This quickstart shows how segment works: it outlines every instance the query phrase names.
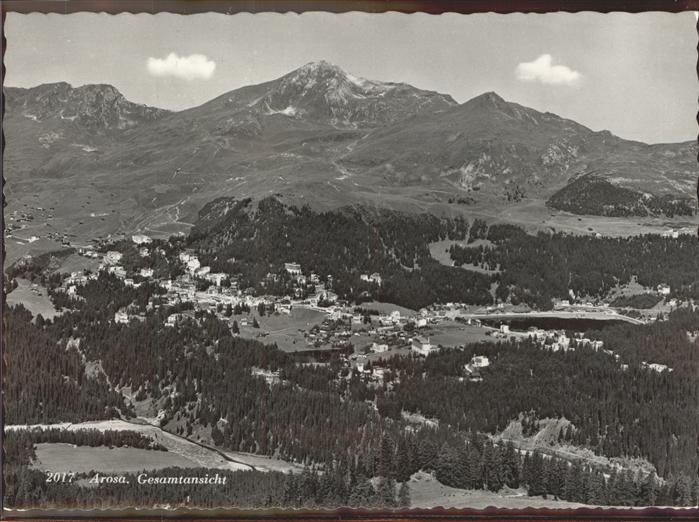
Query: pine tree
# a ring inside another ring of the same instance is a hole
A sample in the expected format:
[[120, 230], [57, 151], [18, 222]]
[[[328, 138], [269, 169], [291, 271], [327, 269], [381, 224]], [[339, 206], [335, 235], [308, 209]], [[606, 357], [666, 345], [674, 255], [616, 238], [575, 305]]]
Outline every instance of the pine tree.
[[529, 496], [535, 496], [542, 495], [546, 492], [545, 487], [544, 466], [543, 457], [540, 452], [535, 451], [532, 456], [529, 465], [529, 476], [527, 480], [527, 488]]
[[357, 477], [356, 482], [352, 488], [349, 497], [349, 503], [351, 507], [366, 508], [373, 507], [376, 499], [376, 493], [370, 481], [365, 476]]
[[410, 494], [410, 490], [407, 482], [402, 482], [399, 489], [398, 494], [398, 507], [404, 509], [410, 508], [411, 503]]
[[504, 486], [504, 482], [502, 478], [503, 474], [503, 467], [499, 449], [493, 445], [491, 441], [487, 441], [484, 447], [482, 458], [482, 471], [483, 481], [486, 488], [491, 491], [496, 492], [500, 490]]
[[483, 477], [481, 467], [481, 455], [476, 445], [471, 441], [466, 448], [466, 465], [464, 469], [466, 475], [465, 478], [466, 487], [470, 489], [483, 489]]
[[684, 506], [690, 506], [692, 503], [692, 482], [686, 474], [680, 473], [674, 485], [674, 495], [675, 505]]
[[577, 502], [584, 503], [585, 499], [582, 473], [583, 474], [582, 468], [578, 462], [573, 462], [568, 468], [566, 474], [563, 494], [565, 499], [572, 502]]
[[386, 435], [384, 435], [382, 439], [377, 467], [378, 475], [386, 478], [394, 476], [394, 444], [391, 438]]
[[445, 442], [439, 454], [435, 470], [435, 475], [438, 481], [445, 485], [458, 488], [463, 488], [466, 484], [466, 480], [457, 450]]
[[404, 483], [409, 480], [412, 473], [412, 466], [410, 460], [408, 444], [404, 438], [400, 438], [396, 455], [395, 472], [396, 479], [400, 482]]
[[658, 497], [658, 484], [654, 473], [649, 473], [641, 483], [639, 494], [642, 505], [649, 506], [655, 505]]
[[395, 480], [391, 478], [381, 478], [378, 485], [377, 492], [378, 500], [382, 508], [389, 507], [387, 508], [392, 508], [397, 505], [396, 498], [396, 487]]
[[694, 478], [692, 485], [692, 505], [697, 506], [699, 506], [699, 474], [697, 474]]
[[605, 505], [607, 502], [605, 480], [602, 473], [596, 471], [591, 474], [589, 482], [588, 493], [588, 503], [595, 505]]
[[548, 494], [554, 495], [554, 499], [559, 499], [563, 497], [564, 493], [564, 485], [567, 468], [567, 463], [560, 459], [550, 459], [550, 461], [546, 462], [546, 484], [545, 488]]
[[507, 486], [514, 489], [519, 488], [520, 476], [520, 469], [519, 471], [520, 461], [513, 443], [510, 440], [506, 445], [503, 455], [503, 465], [504, 481]]
[[211, 432], [211, 436], [213, 441], [216, 446], [220, 446], [222, 445], [224, 440], [223, 438], [223, 434], [222, 434], [215, 421], [212, 425]]
[[425, 471], [429, 471], [434, 470], [437, 462], [438, 449], [434, 442], [430, 439], [425, 437], [419, 440], [417, 451], [418, 457], [418, 469], [421, 469]]

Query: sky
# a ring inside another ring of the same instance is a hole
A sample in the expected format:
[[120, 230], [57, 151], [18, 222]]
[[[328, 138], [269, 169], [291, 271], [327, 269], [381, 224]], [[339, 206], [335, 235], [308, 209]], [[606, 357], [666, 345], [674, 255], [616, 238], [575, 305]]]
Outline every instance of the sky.
[[77, 86], [92, 83], [111, 83], [131, 101], [173, 110], [194, 107], [230, 90], [275, 79], [306, 63], [323, 59], [339, 66], [351, 74], [374, 80], [401, 82], [451, 95], [459, 104], [486, 91], [494, 91], [507, 100], [578, 121], [594, 130], [609, 130], [620, 137], [652, 143], [697, 139], [697, 38], [695, 13], [588, 13], [439, 15], [386, 13], [378, 14], [358, 13], [337, 14], [315, 13], [275, 13], [227, 15], [211, 13], [194, 15], [150, 14], [7, 14], [6, 24], [5, 85], [23, 87], [61, 81]]

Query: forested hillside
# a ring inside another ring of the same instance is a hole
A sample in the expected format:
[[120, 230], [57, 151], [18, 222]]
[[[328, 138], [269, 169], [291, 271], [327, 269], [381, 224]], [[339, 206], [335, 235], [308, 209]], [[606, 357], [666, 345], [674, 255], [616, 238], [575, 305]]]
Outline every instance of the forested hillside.
[[619, 217], [661, 215], [669, 217], [678, 216], [693, 216], [696, 212], [696, 203], [690, 197], [666, 195], [657, 196], [614, 185], [608, 181], [592, 174], [588, 174], [577, 179], [551, 196], [547, 203], [550, 207], [578, 214], [584, 214]]
[[[482, 304], [491, 304], [490, 281], [486, 275], [442, 266], [430, 256], [428, 243], [446, 238], [461, 239], [468, 234], [468, 223], [461, 219], [447, 220], [428, 215], [410, 215], [392, 211], [348, 208], [319, 214], [306, 207], [299, 208], [285, 205], [271, 197], [258, 202], [225, 198], [217, 200], [202, 209], [200, 217], [189, 238], [189, 245], [207, 256], [202, 259], [216, 271], [241, 272], [246, 286], [253, 286], [269, 272], [282, 269], [285, 262], [299, 262], [306, 271], [314, 271], [326, 281], [328, 275], [332, 276], [332, 289], [345, 298], [353, 300], [374, 299], [399, 303], [410, 308], [419, 308], [434, 302], [458, 300]], [[379, 288], [360, 281], [360, 274], [380, 273], [384, 282]], [[236, 263], [226, 262], [233, 257]]]
[[[137, 293], [105, 273], [81, 289], [81, 305], [50, 321], [30, 322], [30, 316], [22, 310], [10, 310], [7, 319], [15, 333], [6, 353], [10, 362], [27, 358], [27, 364], [16, 364], [8, 396], [22, 408], [7, 408], [7, 424], [103, 418], [129, 412], [113, 390], [124, 385], [159, 402], [167, 412], [163, 423], [178, 419], [184, 436], [195, 426], [209, 430], [216, 446], [277, 456], [304, 464], [325, 467], [344, 461], [356, 477], [382, 475], [401, 481], [409, 471], [436, 469], [442, 482], [494, 488], [502, 479], [488, 478], [487, 451], [481, 445], [471, 459], [479, 462], [477, 479], [458, 478], [468, 467], [445, 472], [459, 451], [465, 437], [478, 433], [494, 434], [524, 413], [534, 419], [565, 416], [575, 427], [573, 432], [561, 434], [562, 440], [589, 448], [603, 455], [647, 458], [674, 485], [677, 477], [690, 484], [698, 471], [696, 450], [697, 344], [685, 332], [699, 330], [699, 313], [679, 309], [669, 320], [639, 328], [633, 325], [588, 334], [605, 339], [605, 346], [619, 354], [620, 359], [584, 348], [573, 352], [550, 352], [525, 342], [469, 345], [462, 350], [445, 350], [423, 359], [410, 356], [394, 357], [382, 364], [386, 371], [385, 386], [379, 387], [357, 374], [344, 372], [337, 356], [326, 365], [300, 367], [295, 356], [257, 342], [233, 336], [226, 324], [207, 312], [172, 329], [163, 325], [167, 309], [145, 311], [144, 321], [119, 326], [104, 320], [126, 298], [136, 302]], [[100, 360], [106, 378], [96, 380], [88, 402], [59, 374], [70, 371], [79, 382], [82, 366], [78, 357], [72, 366], [59, 362], [74, 351], [66, 348], [71, 339], [80, 339], [79, 350], [89, 360]], [[482, 382], [461, 379], [463, 367], [475, 353], [488, 356], [492, 365], [482, 369]], [[638, 494], [616, 498], [610, 482], [605, 482], [604, 502], [641, 502], [642, 476], [624, 478]], [[560, 480], [539, 485], [522, 470], [532, 465], [520, 462], [519, 478], [536, 492], [543, 488], [561, 498], [584, 498], [558, 491]], [[402, 411], [416, 411], [439, 420], [439, 427], [407, 430]], [[25, 387], [42, 361], [52, 361], [57, 379], [47, 378], [39, 385]], [[19, 332], [28, 340], [54, 339], [43, 346], [57, 354], [51, 359], [16, 340]], [[272, 385], [250, 371], [253, 367], [279, 372], [280, 382]], [[673, 371], [658, 373], [639, 366], [639, 359], [673, 365]], [[49, 399], [63, 418], [48, 417], [43, 405]], [[106, 286], [110, 288], [112, 305], [102, 301]], [[595, 495], [585, 493], [587, 501], [603, 502]], [[599, 470], [589, 468], [589, 481]]]
[[489, 228], [477, 220], [472, 226], [471, 237], [476, 229], [481, 232], [475, 236], [489, 239], [494, 245], [472, 247], [455, 245], [450, 248], [450, 255], [456, 265], [469, 264], [500, 272], [492, 277], [499, 284], [495, 296], [502, 301], [508, 300], [514, 304], [522, 302], [538, 308], [550, 308], [552, 298], [569, 299], [569, 289], [581, 298], [603, 298], [615, 286], [629, 283], [635, 278], [640, 285], [653, 288], [661, 284], [669, 285], [673, 296], [688, 298], [699, 298], [699, 244], [693, 236], [683, 235], [676, 239], [650, 235], [616, 238], [572, 235], [559, 233], [530, 235], [514, 225], [494, 225]]
[[[201, 309], [192, 302], [173, 301], [156, 279], [125, 280], [103, 270], [69, 292], [63, 291], [61, 274], [52, 273], [50, 256], [16, 264], [7, 274], [43, 284], [61, 313], [49, 321], [20, 307], [5, 309], [6, 424], [53, 423], [134, 416], [132, 401], [150, 401], [164, 428], [186, 437], [197, 436], [222, 449], [254, 453], [292, 461], [309, 469], [304, 478], [266, 475], [264, 500], [254, 491], [232, 496], [237, 505], [285, 503], [298, 506], [359, 505], [390, 506], [402, 503], [399, 486], [420, 470], [433, 473], [442, 484], [467, 488], [526, 487], [529, 494], [597, 504], [686, 504], [696, 499], [699, 375], [699, 314], [690, 303], [672, 312], [667, 319], [643, 325], [619, 325], [584, 333], [587, 338], [604, 341], [604, 351], [581, 346], [571, 351], [554, 351], [525, 338], [462, 344], [420, 357], [404, 351], [359, 368], [347, 355], [355, 353], [351, 335], [342, 351], [326, 352], [325, 357], [283, 351], [260, 340], [242, 337], [235, 321], [243, 307]], [[326, 287], [356, 306], [372, 298], [417, 308], [446, 300], [487, 305], [495, 299], [547, 310], [555, 297], [603, 298], [614, 286], [634, 281], [651, 288], [661, 283], [670, 285], [672, 297], [697, 297], [696, 239], [646, 236], [618, 239], [547, 234], [529, 235], [519, 227], [356, 208], [324, 213], [288, 206], [270, 198], [256, 204], [248, 200], [220, 199], [205, 208], [190, 237], [154, 241], [148, 260], [129, 242], [101, 245], [103, 250], [117, 247], [130, 274], [151, 267], [165, 280], [183, 272], [178, 253], [192, 251], [214, 271], [229, 273], [244, 293], [288, 295], [284, 263], [299, 262], [306, 273], [316, 272]], [[557, 441], [602, 457], [645, 460], [650, 473], [614, 472], [608, 464], [518, 452], [497, 438], [510, 423], [521, 421], [530, 435], [543, 419], [567, 419], [572, 427], [557, 434]], [[62, 440], [52, 432], [14, 441], [9, 498], [18, 506], [32, 503], [31, 487], [41, 491], [37, 472], [27, 469], [36, 442]], [[456, 266], [444, 266], [430, 256], [430, 243], [447, 239], [460, 242], [449, 250]], [[143, 448], [144, 440], [92, 434], [66, 443], [119, 441]], [[477, 354], [490, 360], [475, 379], [466, 368]], [[117, 501], [151, 498], [127, 489], [104, 497]], [[92, 501], [94, 490], [73, 490], [80, 503]], [[266, 313], [263, 301], [260, 309], [244, 311], [254, 323]], [[208, 505], [224, 505], [227, 497], [212, 495], [201, 501]], [[230, 479], [247, 489], [251, 475], [233, 474]], [[361, 274], [381, 273], [381, 285], [361, 280]], [[115, 313], [128, 309], [129, 323], [115, 322]], [[334, 320], [351, 331], [351, 314]], [[417, 426], [408, 419], [414, 414], [432, 420]], [[180, 320], [167, 324], [171, 314], [185, 311]], [[381, 369], [381, 379], [373, 379], [373, 367]], [[173, 502], [184, 502], [173, 489]], [[324, 487], [315, 497], [309, 490]], [[648, 364], [665, 365], [657, 371]], [[63, 499], [62, 493], [45, 498]]]
[[[496, 283], [495, 300], [515, 304], [524, 303], [534, 308], [550, 309], [554, 298], [568, 299], [570, 290], [582, 298], [604, 298], [615, 285], [627, 284], [634, 278], [642, 285], [653, 288], [660, 284], [670, 285], [673, 296], [699, 298], [696, 261], [699, 257], [699, 245], [693, 237], [684, 235], [674, 239], [651, 235], [615, 238], [548, 233], [528, 234], [516, 225], [488, 224], [476, 218], [471, 224], [462, 219], [440, 219], [430, 215], [411, 215], [398, 212], [352, 208], [322, 213], [286, 205], [271, 197], [256, 204], [249, 200], [219, 199], [202, 209], [199, 219], [188, 240], [188, 245], [205, 254], [203, 259], [214, 270], [243, 275], [243, 287], [253, 286], [270, 272], [283, 272], [284, 262], [298, 261], [305, 270], [316, 272], [327, 281], [327, 275], [332, 276], [332, 289], [344, 298], [356, 301], [378, 299], [415, 309], [437, 302], [462, 302], [481, 305], [492, 303], [491, 284]], [[468, 240], [487, 239], [490, 244], [475, 246], [452, 245], [450, 251], [455, 267], [443, 266], [430, 256], [429, 243], [443, 239]], [[373, 272], [382, 274], [383, 284], [379, 287], [362, 282], [359, 275]], [[470, 270], [460, 265], [469, 265], [490, 270], [490, 274]]]

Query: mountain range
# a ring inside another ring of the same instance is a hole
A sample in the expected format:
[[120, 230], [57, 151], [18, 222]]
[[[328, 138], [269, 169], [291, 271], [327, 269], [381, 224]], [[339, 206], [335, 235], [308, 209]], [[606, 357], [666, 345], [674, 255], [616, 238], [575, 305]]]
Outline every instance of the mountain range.
[[360, 79], [324, 61], [310, 63], [275, 80], [230, 91], [198, 107], [176, 112], [131, 103], [111, 85], [88, 85], [74, 88], [66, 83], [47, 84], [28, 89], [5, 87], [5, 174], [9, 208], [40, 202], [55, 209], [55, 218], [71, 230], [104, 233], [135, 229], [165, 232], [188, 226], [203, 205], [219, 196], [263, 198], [273, 194], [292, 203], [328, 208], [363, 205], [436, 213], [461, 213], [480, 208], [499, 209], [534, 203], [570, 213], [608, 216], [691, 215], [697, 204], [692, 200], [697, 177], [696, 142], [651, 145], [622, 139], [606, 131], [595, 132], [571, 120], [518, 105], [489, 91], [460, 105], [448, 95], [400, 84]]

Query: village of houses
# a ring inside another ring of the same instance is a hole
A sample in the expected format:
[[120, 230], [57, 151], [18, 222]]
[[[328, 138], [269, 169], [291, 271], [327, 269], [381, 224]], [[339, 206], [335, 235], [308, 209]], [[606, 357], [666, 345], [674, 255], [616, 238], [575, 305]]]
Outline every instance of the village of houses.
[[[180, 321], [195, 320], [196, 311], [210, 311], [229, 324], [234, 334], [271, 343], [286, 351], [315, 353], [338, 352], [347, 364], [370, 380], [382, 384], [384, 376], [381, 360], [399, 354], [426, 356], [447, 347], [461, 348], [470, 342], [530, 339], [548, 351], [569, 351], [585, 345], [617, 358], [610, 350], [605, 350], [602, 341], [588, 339], [580, 332], [571, 337], [564, 330], [546, 330], [533, 326], [521, 331], [510, 330], [510, 326], [483, 319], [483, 315], [497, 319], [504, 305], [479, 309], [459, 303], [436, 305], [415, 312], [385, 303], [367, 303], [361, 306], [355, 306], [340, 300], [316, 273], [304, 273], [303, 267], [292, 261], [285, 263], [285, 270], [298, 285], [312, 284], [315, 292], [304, 297], [298, 290], [294, 296], [257, 296], [243, 290], [225, 273], [212, 273], [209, 266], [203, 266], [194, 252], [180, 252], [179, 259], [185, 272], [175, 279], [161, 280], [155, 278], [153, 269], [143, 268], [131, 275], [121, 263], [123, 253], [113, 250], [102, 253], [90, 248], [79, 250], [80, 255], [99, 261], [98, 271], [105, 271], [121, 279], [126, 286], [136, 287], [146, 281], [158, 284], [165, 290], [164, 303], [169, 306], [187, 304], [187, 310], [170, 314], [163, 325], [174, 328]], [[481, 370], [491, 364], [487, 357], [478, 354], [464, 367], [461, 378], [476, 382], [482, 381]], [[62, 290], [74, 295], [78, 287], [97, 277], [97, 273], [74, 272], [63, 281]], [[127, 324], [144, 318], [144, 314], [127, 308], [117, 311], [113, 322]], [[143, 257], [150, 256], [152, 239], [138, 233], [130, 238]], [[362, 280], [378, 285], [382, 284], [381, 274], [362, 274]], [[660, 364], [644, 363], [645, 368], [659, 372], [673, 370]], [[196, 282], [203, 280], [211, 283], [206, 290], [200, 290]], [[565, 300], [558, 303], [558, 309], [569, 310], [571, 305]], [[277, 375], [264, 375], [269, 380], [276, 380]], [[606, 314], [616, 314], [604, 305]], [[581, 303], [582, 307], [592, 307], [592, 303]], [[665, 293], [667, 288], [659, 288], [658, 292]]]

